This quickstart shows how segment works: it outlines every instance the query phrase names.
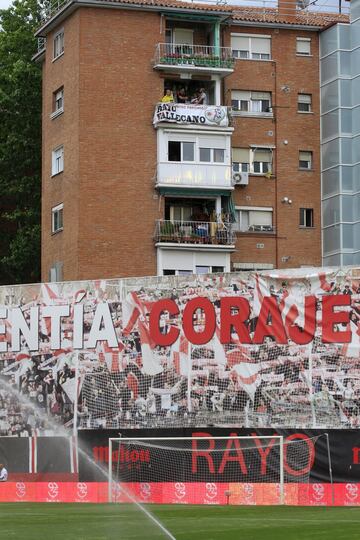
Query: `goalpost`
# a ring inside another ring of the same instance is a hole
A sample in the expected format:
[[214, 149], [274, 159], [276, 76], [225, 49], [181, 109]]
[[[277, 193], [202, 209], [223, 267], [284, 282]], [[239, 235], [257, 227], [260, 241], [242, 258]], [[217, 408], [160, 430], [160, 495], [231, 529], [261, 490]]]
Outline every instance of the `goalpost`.
[[214, 486], [218, 484], [222, 486], [222, 498], [229, 504], [236, 493], [237, 485], [243, 484], [249, 486], [254, 482], [266, 482], [276, 486], [276, 504], [284, 504], [284, 442], [282, 436], [210, 437], [199, 437], [113, 438], [109, 439], [109, 502], [126, 501], [153, 502], [148, 492], [153, 484], [164, 490], [174, 488], [181, 504], [182, 494], [187, 490], [189, 500], [195, 500], [193, 492], [208, 491], [209, 498], [208, 503], [212, 502]]
[[284, 484], [302, 484], [302, 489], [311, 489], [310, 472], [315, 459], [315, 447], [320, 438], [323, 451], [328, 453], [329, 463], [327, 482], [332, 483], [330, 450], [327, 433], [314, 437], [286, 441], [283, 436], [248, 436], [210, 437], [205, 433], [204, 436], [184, 437], [155, 437], [151, 438], [129, 437], [109, 438], [109, 479], [108, 492], [109, 502], [204, 504], [285, 504]]

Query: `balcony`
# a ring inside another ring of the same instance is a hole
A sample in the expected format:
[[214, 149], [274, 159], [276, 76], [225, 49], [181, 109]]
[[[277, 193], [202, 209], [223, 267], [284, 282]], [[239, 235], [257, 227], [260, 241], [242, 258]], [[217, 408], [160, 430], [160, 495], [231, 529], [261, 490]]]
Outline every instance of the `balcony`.
[[213, 74], [220, 74], [224, 76], [233, 72], [234, 68], [234, 59], [231, 47], [219, 47], [199, 45], [164, 43], [159, 43], [156, 48], [155, 54], [154, 69], [168, 71]]
[[231, 223], [217, 222], [183, 221], [158, 220], [156, 223], [155, 238], [156, 244], [180, 244], [184, 247], [191, 247], [195, 245], [199, 248], [204, 247], [213, 247], [224, 248], [229, 246], [234, 247], [235, 241], [235, 236], [233, 232]]

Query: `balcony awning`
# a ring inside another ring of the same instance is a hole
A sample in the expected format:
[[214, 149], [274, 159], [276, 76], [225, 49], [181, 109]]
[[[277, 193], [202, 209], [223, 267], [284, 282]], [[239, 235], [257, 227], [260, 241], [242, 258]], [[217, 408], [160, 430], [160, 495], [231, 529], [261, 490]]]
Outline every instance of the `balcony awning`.
[[224, 196], [229, 197], [232, 192], [227, 189], [220, 189], [192, 188], [181, 188], [169, 186], [159, 186], [158, 188], [161, 195], [171, 195], [191, 197], [207, 196], [212, 197]]

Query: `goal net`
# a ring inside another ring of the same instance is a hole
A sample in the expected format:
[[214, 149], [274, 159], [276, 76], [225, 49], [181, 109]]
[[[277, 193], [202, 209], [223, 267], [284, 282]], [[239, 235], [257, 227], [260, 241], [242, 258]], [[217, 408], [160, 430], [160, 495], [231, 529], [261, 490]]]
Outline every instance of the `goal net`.
[[158, 438], [117, 438], [109, 439], [109, 502], [131, 502], [169, 504], [175, 503], [188, 504], [294, 504], [295, 490], [297, 498], [300, 485], [303, 492], [309, 485], [311, 468], [314, 462], [316, 442], [323, 436], [285, 442], [282, 436], [212, 437], [207, 436], [175, 438], [168, 437]]

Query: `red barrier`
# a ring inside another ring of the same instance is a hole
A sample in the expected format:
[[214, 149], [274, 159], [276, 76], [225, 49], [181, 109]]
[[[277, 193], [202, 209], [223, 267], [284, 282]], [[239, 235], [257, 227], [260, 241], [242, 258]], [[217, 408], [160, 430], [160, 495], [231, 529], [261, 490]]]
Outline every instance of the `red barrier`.
[[[133, 497], [138, 501], [144, 503], [166, 504], [249, 505], [270, 505], [279, 503], [279, 484], [245, 483], [217, 483], [207, 482], [201, 483], [173, 482], [163, 483], [145, 482], [143, 483], [122, 484], [124, 489], [120, 489], [115, 483], [113, 487], [113, 500], [121, 503], [131, 501]], [[108, 483], [62, 482], [18, 482], [0, 483], [0, 502], [51, 502], [104, 503], [108, 502]], [[327, 506], [332, 505], [332, 492], [330, 484], [313, 483], [311, 484], [284, 484], [284, 491], [285, 504], [297, 506]], [[360, 483], [334, 484], [334, 505], [339, 506], [360, 506]]]

